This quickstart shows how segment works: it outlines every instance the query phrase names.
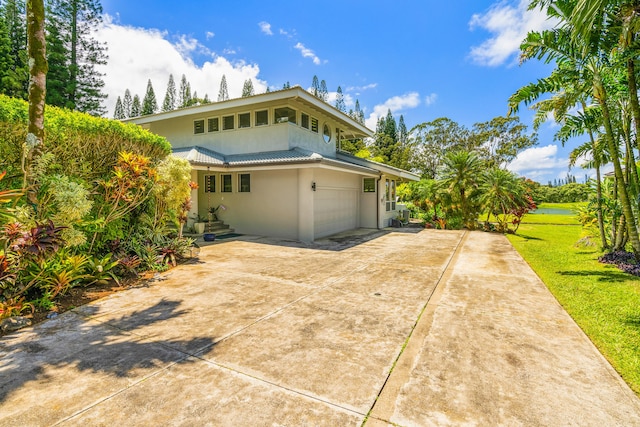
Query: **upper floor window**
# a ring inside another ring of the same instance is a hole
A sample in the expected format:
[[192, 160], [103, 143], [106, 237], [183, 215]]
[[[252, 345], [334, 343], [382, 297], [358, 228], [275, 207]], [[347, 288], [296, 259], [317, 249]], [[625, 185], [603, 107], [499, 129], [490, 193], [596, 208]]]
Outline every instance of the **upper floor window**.
[[242, 113], [238, 115], [238, 128], [246, 128], [250, 127], [250, 113]]
[[319, 131], [318, 119], [312, 117], [311, 120], [311, 130], [314, 132], [318, 133]]
[[208, 132], [215, 132], [219, 131], [219, 118], [215, 117], [217, 118], [209, 118], [208, 121]]
[[263, 110], [259, 111], [255, 111], [255, 126], [260, 126], [269, 124], [268, 123], [268, 110]]
[[301, 127], [306, 128], [304, 129], [309, 129], [309, 115], [302, 113], [301, 116]]
[[194, 134], [200, 134], [204, 133], [204, 119], [200, 119], [202, 120], [195, 120], [194, 123]]
[[223, 122], [223, 130], [229, 130], [234, 129], [235, 125], [235, 117], [232, 115], [228, 116], [225, 116], [222, 118]]
[[332, 137], [332, 135], [330, 127], [326, 124], [324, 124], [323, 129], [323, 139], [325, 143], [329, 143], [331, 141]]
[[274, 123], [281, 123], [288, 122], [296, 124], [296, 110], [286, 107], [276, 108], [274, 111]]

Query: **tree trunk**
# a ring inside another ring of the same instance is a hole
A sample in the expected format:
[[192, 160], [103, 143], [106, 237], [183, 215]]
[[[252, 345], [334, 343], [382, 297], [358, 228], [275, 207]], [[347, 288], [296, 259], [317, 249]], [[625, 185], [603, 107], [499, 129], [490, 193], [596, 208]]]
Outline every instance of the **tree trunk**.
[[626, 222], [628, 234], [636, 259], [640, 259], [640, 239], [629, 197], [625, 184], [623, 172], [620, 164], [619, 153], [619, 148], [615, 141], [607, 100], [606, 92], [598, 70], [594, 70], [594, 79], [593, 83], [595, 96], [602, 108], [603, 122], [605, 129], [605, 137], [610, 150], [614, 167], [614, 172], [617, 182], [619, 196]]
[[26, 144], [26, 158], [23, 158], [24, 183], [29, 201], [36, 204], [37, 184], [31, 170], [33, 161], [41, 154], [44, 137], [44, 118], [46, 87], [46, 75], [48, 68], [46, 57], [45, 22], [44, 0], [27, 0], [27, 27], [29, 71], [30, 75], [28, 101], [29, 99], [28, 126]]
[[637, 148], [640, 150], [640, 104], [638, 98], [638, 93], [636, 77], [635, 70], [635, 63], [633, 58], [629, 58], [627, 62], [628, 85], [629, 89], [630, 97], [630, 102], [633, 119], [635, 126], [635, 131]]

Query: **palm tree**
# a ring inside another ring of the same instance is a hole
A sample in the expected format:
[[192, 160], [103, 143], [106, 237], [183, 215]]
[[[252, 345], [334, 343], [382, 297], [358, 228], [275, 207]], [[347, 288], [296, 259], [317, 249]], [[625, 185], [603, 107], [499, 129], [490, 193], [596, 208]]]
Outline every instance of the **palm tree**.
[[[547, 7], [547, 14], [562, 23], [557, 28], [539, 33], [531, 33], [521, 47], [524, 60], [532, 58], [544, 59], [547, 63], [554, 61], [558, 64], [568, 64], [590, 83], [590, 88], [586, 95], [594, 99], [602, 111], [602, 124], [605, 130], [604, 139], [611, 155], [615, 175], [618, 185], [618, 193], [626, 220], [627, 229], [635, 256], [640, 259], [640, 239], [638, 234], [637, 223], [632, 207], [619, 158], [620, 148], [612, 124], [612, 116], [609, 104], [609, 93], [603, 77], [607, 77], [610, 70], [610, 54], [612, 50], [611, 33], [607, 33], [609, 23], [605, 17], [595, 21], [593, 25], [580, 37], [572, 37], [577, 27], [571, 18], [576, 11], [575, 2], [558, 2], [550, 0], [534, 0], [530, 7], [539, 5]], [[596, 0], [596, 4], [606, 0]], [[578, 0], [583, 5], [585, 0]]]
[[462, 216], [464, 225], [468, 228], [474, 228], [476, 222], [478, 210], [473, 200], [477, 193], [480, 172], [483, 164], [479, 156], [475, 152], [461, 151], [454, 151], [446, 154], [443, 160], [443, 168], [441, 174], [441, 180], [443, 185], [451, 195], [454, 202], [458, 202]]
[[507, 222], [510, 211], [530, 204], [526, 196], [526, 191], [522, 181], [513, 173], [507, 170], [498, 168], [492, 168], [481, 174], [481, 182], [479, 186], [480, 193], [479, 200], [480, 204], [487, 212], [487, 217], [486, 221], [489, 222], [491, 215], [494, 215], [501, 227], [502, 231], [507, 231]]

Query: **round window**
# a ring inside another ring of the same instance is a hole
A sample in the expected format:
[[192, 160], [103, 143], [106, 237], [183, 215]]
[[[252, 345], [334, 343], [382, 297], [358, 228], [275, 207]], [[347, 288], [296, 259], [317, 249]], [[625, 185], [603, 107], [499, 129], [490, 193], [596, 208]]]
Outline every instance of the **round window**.
[[332, 134], [331, 136], [331, 131], [330, 127], [326, 124], [324, 124], [323, 129], [323, 138], [325, 143], [329, 143], [331, 140]]

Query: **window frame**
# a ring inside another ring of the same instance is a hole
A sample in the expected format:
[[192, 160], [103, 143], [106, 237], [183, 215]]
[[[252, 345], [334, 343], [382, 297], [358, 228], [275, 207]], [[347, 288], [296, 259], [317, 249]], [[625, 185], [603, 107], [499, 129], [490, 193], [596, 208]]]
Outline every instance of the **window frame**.
[[[285, 107], [280, 107], [274, 108], [273, 119], [275, 124], [285, 123], [289, 123], [297, 125], [297, 110], [287, 106], [283, 106]], [[287, 110], [287, 116], [278, 116], [278, 112], [283, 110]], [[293, 117], [293, 120], [290, 119]]]
[[[263, 110], [257, 110], [254, 112], [255, 126], [265, 126], [269, 124], [269, 112], [268, 108]], [[265, 113], [266, 115], [266, 120], [263, 122], [259, 122], [258, 117], [259, 112], [260, 113]]]
[[[220, 131], [220, 121], [219, 117], [209, 117], [211, 118], [207, 118], [207, 132], [211, 133]], [[215, 123], [215, 129], [211, 129], [213, 128], [212, 124]]]
[[301, 113], [300, 124], [300, 126], [308, 130], [310, 129], [310, 117], [309, 115], [305, 113]]
[[[249, 173], [239, 173], [237, 174], [238, 178], [238, 192], [241, 193], [250, 193], [251, 191], [251, 174]], [[242, 180], [245, 176], [248, 180], [249, 181], [245, 184], [248, 186], [246, 190], [244, 189]]]
[[[194, 135], [198, 135], [206, 133], [205, 132], [205, 120], [203, 119], [198, 119], [193, 121], [193, 129]], [[202, 129], [199, 131], [197, 130]]]
[[[376, 187], [375, 178], [374, 178], [367, 177], [363, 178], [363, 185], [362, 190], [363, 188], [363, 193], [375, 193], [376, 191]], [[367, 182], [370, 181], [372, 185], [371, 187], [367, 186]]]
[[[251, 126], [251, 112], [245, 112], [243, 113], [238, 113], [238, 117], [237, 124], [238, 124], [237, 128], [239, 129], [243, 129], [250, 128]], [[248, 124], [244, 127], [241, 122], [242, 118], [246, 118], [248, 120]]]
[[[235, 128], [235, 114], [230, 114], [232, 115], [222, 116], [222, 130], [225, 131], [230, 130], [234, 130]], [[231, 127], [227, 127], [227, 120], [225, 119], [231, 119], [232, 123], [231, 122], [232, 126]]]
[[[208, 194], [209, 193], [216, 193], [216, 182], [217, 184], [216, 175], [214, 174], [205, 174], [204, 177], [204, 193]], [[213, 186], [211, 186], [211, 181], [213, 181]], [[213, 187], [213, 190], [211, 190], [211, 187]]]
[[310, 126], [311, 124], [310, 129], [312, 132], [319, 133], [319, 121], [317, 118], [313, 117], [311, 117]]
[[[233, 184], [232, 174], [221, 174], [221, 185], [220, 192], [223, 193], [232, 193], [233, 191], [233, 187], [232, 182]], [[227, 178], [228, 176], [228, 190], [227, 187], [227, 183], [225, 182], [225, 178]]]

